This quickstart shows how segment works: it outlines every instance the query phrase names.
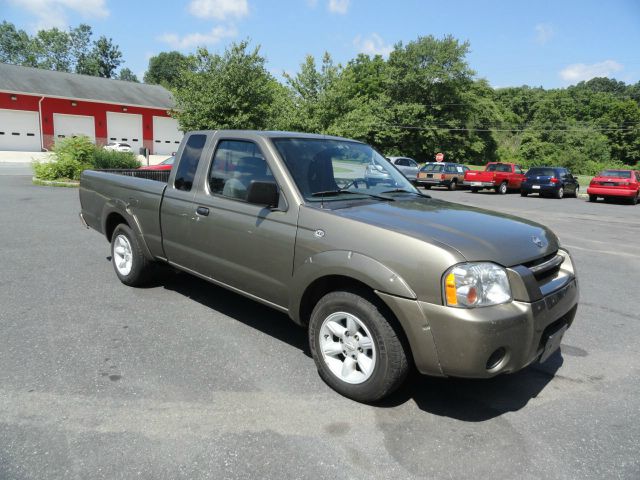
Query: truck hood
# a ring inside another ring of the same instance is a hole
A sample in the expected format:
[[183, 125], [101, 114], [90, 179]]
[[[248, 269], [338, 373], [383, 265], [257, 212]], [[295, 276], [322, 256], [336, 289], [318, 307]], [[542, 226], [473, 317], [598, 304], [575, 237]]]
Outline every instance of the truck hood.
[[528, 262], [556, 252], [559, 246], [558, 238], [546, 227], [522, 218], [468, 206], [428, 198], [404, 199], [396, 197], [396, 201], [362, 205], [334, 210], [337, 215], [384, 228], [391, 229], [428, 242], [438, 242], [456, 250], [468, 261], [491, 261], [508, 267]]

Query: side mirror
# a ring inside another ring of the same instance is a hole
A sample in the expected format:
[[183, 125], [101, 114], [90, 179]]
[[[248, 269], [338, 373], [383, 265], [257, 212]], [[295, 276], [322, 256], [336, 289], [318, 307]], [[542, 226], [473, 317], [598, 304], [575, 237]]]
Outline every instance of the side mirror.
[[263, 205], [269, 207], [277, 207], [279, 202], [279, 193], [277, 183], [270, 181], [260, 181], [252, 180], [247, 191], [247, 202], [252, 204]]

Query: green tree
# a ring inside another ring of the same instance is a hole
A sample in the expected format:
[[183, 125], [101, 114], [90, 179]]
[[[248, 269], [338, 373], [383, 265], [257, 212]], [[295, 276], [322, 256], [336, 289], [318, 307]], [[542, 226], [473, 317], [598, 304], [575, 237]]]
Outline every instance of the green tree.
[[32, 40], [33, 44], [33, 49], [36, 56], [38, 68], [67, 72], [71, 71], [72, 60], [70, 49], [70, 38], [69, 34], [56, 28], [46, 30], [40, 30]]
[[113, 78], [116, 70], [123, 63], [122, 58], [122, 54], [118, 46], [113, 43], [112, 39], [101, 36], [98, 40], [94, 42], [94, 46], [90, 54], [97, 65], [97, 70], [98, 76], [109, 78]]
[[4, 20], [0, 25], [0, 63], [4, 63], [35, 67], [37, 64], [31, 39], [25, 31], [16, 29], [15, 25]]
[[136, 83], [140, 83], [137, 77], [130, 69], [125, 67], [125, 68], [121, 69], [119, 74], [117, 78], [120, 80], [132, 82]]
[[285, 73], [284, 77], [291, 91], [295, 109], [295, 115], [291, 122], [292, 129], [308, 132], [317, 133], [325, 132], [331, 123], [330, 107], [327, 103], [327, 94], [340, 74], [341, 67], [335, 65], [330, 55], [325, 51], [320, 69], [317, 68], [314, 56], [307, 55], [300, 67], [300, 71], [294, 76]]
[[150, 84], [159, 84], [168, 87], [176, 87], [179, 81], [181, 70], [190, 68], [193, 62], [192, 58], [184, 55], [176, 51], [169, 52], [162, 52], [157, 55], [150, 58], [148, 68], [143, 77], [144, 82]]
[[183, 130], [213, 129], [268, 129], [273, 118], [272, 111], [277, 90], [274, 79], [265, 68], [265, 60], [259, 53], [259, 47], [249, 51], [247, 41], [242, 41], [227, 48], [222, 56], [210, 53], [206, 48], [199, 48], [196, 54], [193, 71], [184, 70], [181, 75], [180, 85], [174, 91], [177, 104], [176, 116]]

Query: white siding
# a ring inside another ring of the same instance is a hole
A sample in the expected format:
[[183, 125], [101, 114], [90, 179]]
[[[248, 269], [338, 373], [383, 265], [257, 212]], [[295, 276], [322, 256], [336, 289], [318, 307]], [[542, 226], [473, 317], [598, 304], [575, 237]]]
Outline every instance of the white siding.
[[38, 112], [0, 109], [0, 150], [5, 151], [26, 151], [41, 152], [41, 140], [39, 116]]

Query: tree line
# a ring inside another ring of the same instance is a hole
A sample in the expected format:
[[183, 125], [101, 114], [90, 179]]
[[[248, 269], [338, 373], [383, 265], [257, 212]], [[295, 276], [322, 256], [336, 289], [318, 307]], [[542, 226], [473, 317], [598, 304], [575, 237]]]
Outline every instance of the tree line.
[[[269, 72], [259, 46], [251, 46], [248, 41], [232, 43], [220, 55], [200, 47], [194, 54], [184, 55], [175, 51], [161, 53], [151, 58], [143, 79], [145, 83], [164, 85], [173, 92], [177, 105], [174, 113], [183, 130], [231, 128], [236, 129], [287, 130], [338, 135], [365, 141], [387, 155], [406, 155], [421, 161], [432, 161], [436, 152], [443, 152], [446, 160], [470, 164], [480, 164], [496, 160], [517, 162], [523, 166], [558, 165], [570, 168], [574, 173], [593, 174], [604, 168], [634, 166], [640, 157], [640, 82], [630, 85], [608, 78], [596, 78], [567, 88], [549, 89], [530, 87], [492, 88], [486, 80], [478, 78], [467, 61], [470, 45], [451, 36], [440, 38], [425, 36], [410, 42], [396, 44], [387, 58], [360, 54], [343, 65], [335, 63], [328, 52], [318, 60], [307, 55], [296, 73], [286, 74], [279, 80]], [[0, 61], [52, 69], [133, 80], [125, 68], [114, 74], [122, 59], [119, 47], [103, 36], [91, 44], [91, 28], [85, 24], [65, 32], [55, 29], [39, 32], [31, 37], [4, 21], [0, 27]]]
[[9, 22], [3, 21], [0, 25], [0, 63], [4, 63], [67, 72], [138, 82], [137, 78], [129, 68], [118, 69], [124, 62], [119, 46], [115, 44], [112, 39], [102, 36], [96, 40], [92, 40], [93, 33], [90, 25], [82, 24], [66, 31], [55, 28], [39, 30], [36, 34], [30, 35]]

